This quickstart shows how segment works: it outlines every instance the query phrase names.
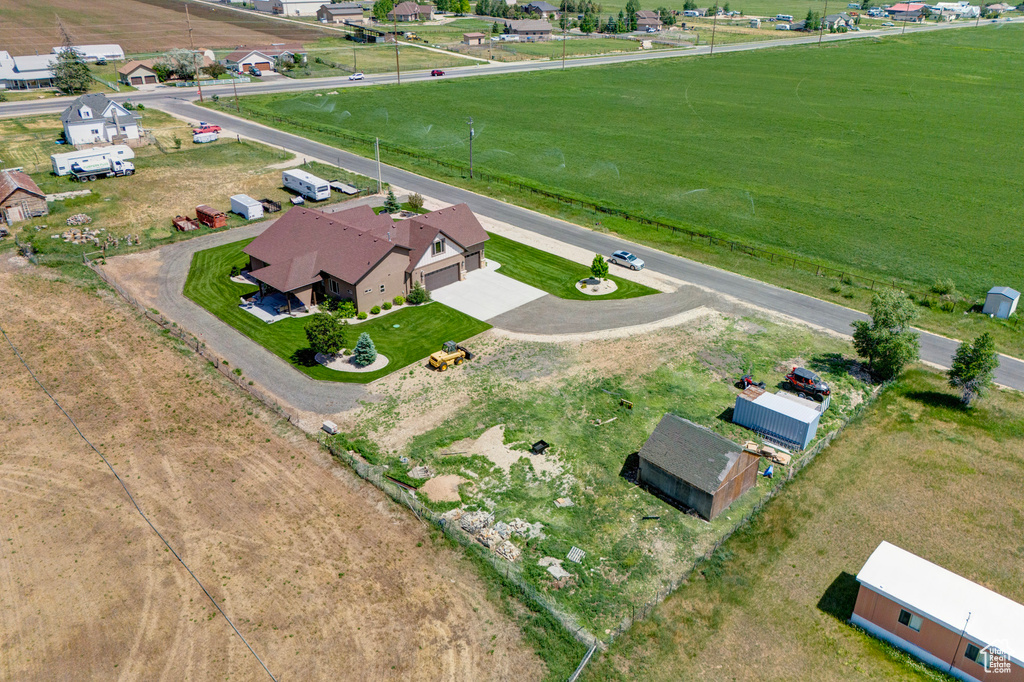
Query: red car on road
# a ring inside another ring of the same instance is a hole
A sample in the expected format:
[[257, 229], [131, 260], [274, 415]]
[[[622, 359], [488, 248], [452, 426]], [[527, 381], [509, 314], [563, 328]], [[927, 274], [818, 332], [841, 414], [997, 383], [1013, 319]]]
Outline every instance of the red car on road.
[[444, 76], [445, 74], [446, 73], [442, 70], [436, 69], [431, 71], [431, 77]]

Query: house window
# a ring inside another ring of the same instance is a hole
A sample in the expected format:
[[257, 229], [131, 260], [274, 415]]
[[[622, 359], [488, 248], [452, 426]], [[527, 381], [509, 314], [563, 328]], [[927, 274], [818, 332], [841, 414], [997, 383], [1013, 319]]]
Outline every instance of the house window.
[[971, 643], [969, 643], [966, 648], [965, 653], [965, 657], [981, 665], [986, 665], [986, 654], [977, 646]]
[[382, 284], [380, 286], [380, 293], [384, 293], [385, 291], [385, 286], [386, 285]]
[[364, 290], [364, 293], [369, 293], [373, 290], [369, 288]]
[[444, 252], [444, 240], [439, 240], [434, 242], [433, 247], [433, 255], [438, 255]]
[[331, 292], [337, 295], [340, 295], [340, 289], [336, 280], [330, 279], [329, 281], [329, 285]]
[[901, 609], [898, 619], [899, 623], [906, 626], [915, 631], [919, 632], [922, 624], [922, 617]]

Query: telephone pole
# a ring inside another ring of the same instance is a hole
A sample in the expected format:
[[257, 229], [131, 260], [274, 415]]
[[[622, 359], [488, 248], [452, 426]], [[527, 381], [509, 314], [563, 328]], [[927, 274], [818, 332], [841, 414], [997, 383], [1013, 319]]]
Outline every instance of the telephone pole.
[[714, 13], [713, 22], [713, 27], [710, 46], [710, 55], [713, 56], [715, 33], [717, 22], [718, 11], [717, 2], [713, 8], [712, 8]]
[[565, 11], [563, 10], [561, 15], [562, 39], [563, 50], [562, 51], [562, 71], [565, 67], [566, 51], [566, 40], [567, 36]]
[[472, 147], [473, 139], [475, 135], [475, 131], [473, 127], [473, 120], [471, 116], [467, 122], [470, 127], [469, 136], [469, 175], [470, 179], [473, 179], [473, 164]]
[[379, 145], [379, 138], [375, 138], [375, 152], [378, 174], [378, 194], [382, 192], [382, 184], [381, 167]]
[[[198, 88], [200, 102], [203, 102], [203, 97], [200, 78], [199, 75], [199, 68], [197, 59], [197, 55], [195, 51], [193, 36], [193, 30], [191, 24], [189, 10], [189, 4], [186, 3], [185, 8], [188, 27], [188, 32], [190, 43], [190, 48], [192, 54], [196, 80]], [[237, 105], [237, 91], [236, 93], [236, 107]]]
[[395, 42], [396, 62], [397, 84], [400, 85], [400, 77], [399, 48], [397, 20], [397, 13], [394, 8], [392, 9], [395, 26], [395, 33], [394, 38]]
[[827, 9], [828, 4], [828, 0], [825, 0], [824, 11], [824, 15], [819, 26], [819, 38], [818, 45], [820, 46], [822, 39], [823, 34], [823, 30], [826, 18], [828, 16]]

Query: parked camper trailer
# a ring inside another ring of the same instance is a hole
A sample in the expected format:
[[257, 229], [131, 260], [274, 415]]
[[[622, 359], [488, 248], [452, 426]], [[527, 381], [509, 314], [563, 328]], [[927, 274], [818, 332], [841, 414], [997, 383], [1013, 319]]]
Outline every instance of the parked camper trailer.
[[109, 166], [111, 161], [126, 161], [134, 158], [134, 151], [126, 145], [110, 145], [83, 150], [56, 154], [51, 155], [53, 173], [61, 177], [70, 174], [74, 164], [84, 165], [99, 162]]
[[252, 220], [262, 218], [264, 213], [263, 206], [260, 202], [244, 194], [230, 196], [231, 207], [231, 211], [242, 216], [248, 220]]
[[282, 176], [283, 186], [311, 200], [318, 201], [329, 199], [331, 195], [329, 182], [304, 171], [296, 169], [283, 171]]

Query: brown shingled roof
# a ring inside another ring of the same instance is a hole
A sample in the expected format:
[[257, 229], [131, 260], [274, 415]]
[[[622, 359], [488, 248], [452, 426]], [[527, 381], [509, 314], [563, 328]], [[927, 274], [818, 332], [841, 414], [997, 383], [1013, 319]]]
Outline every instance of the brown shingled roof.
[[31, 178], [25, 173], [18, 171], [0, 171], [0, 202], [4, 201], [12, 195], [16, 190], [21, 189], [37, 196], [45, 198], [45, 195]]

